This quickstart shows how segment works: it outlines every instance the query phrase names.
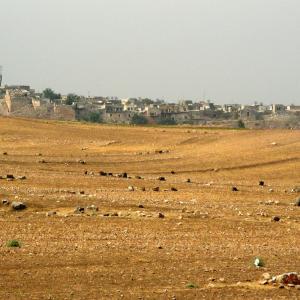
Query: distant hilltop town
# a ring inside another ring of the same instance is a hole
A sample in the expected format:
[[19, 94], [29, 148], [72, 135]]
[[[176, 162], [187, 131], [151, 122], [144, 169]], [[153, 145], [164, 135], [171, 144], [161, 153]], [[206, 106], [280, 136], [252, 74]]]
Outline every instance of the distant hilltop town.
[[51, 119], [66, 120], [75, 120], [101, 123], [120, 124], [132, 124], [191, 125], [233, 127], [264, 128], [300, 128], [300, 105], [290, 105], [286, 106], [281, 104], [266, 105], [255, 103], [252, 105], [230, 104], [219, 105], [207, 100], [202, 100], [194, 102], [190, 100], [182, 100], [177, 103], [169, 103], [162, 100], [154, 100], [146, 98], [136, 98], [120, 99], [116, 97], [87, 97], [79, 96], [74, 94], [62, 95], [56, 93], [51, 89], [45, 89], [42, 93], [38, 93], [29, 86], [18, 85], [0, 87], [0, 115]]

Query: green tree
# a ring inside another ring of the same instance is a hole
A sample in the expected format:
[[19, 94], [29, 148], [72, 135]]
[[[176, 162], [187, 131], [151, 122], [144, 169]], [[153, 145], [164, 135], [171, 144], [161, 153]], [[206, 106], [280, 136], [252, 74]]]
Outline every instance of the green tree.
[[134, 114], [131, 120], [131, 124], [139, 125], [143, 125], [148, 123], [148, 121], [146, 117], [142, 115], [136, 114]]
[[51, 100], [52, 101], [61, 99], [61, 94], [57, 93], [55, 93], [52, 89], [48, 88], [46, 88], [43, 92], [43, 96], [46, 98]]
[[147, 105], [153, 104], [154, 102], [154, 101], [148, 98], [144, 98], [143, 100], [142, 98], [143, 103]]
[[90, 122], [96, 123], [100, 123], [101, 121], [101, 117], [100, 112], [91, 112], [89, 116]]
[[67, 95], [66, 103], [67, 105], [71, 105], [76, 102], [79, 102], [77, 101], [81, 98], [79, 96], [73, 93], [71, 93]]
[[239, 120], [238, 121], [237, 125], [238, 127], [239, 128], [245, 128], [245, 124], [241, 119]]
[[102, 122], [101, 113], [96, 111], [95, 112], [91, 112], [86, 116], [82, 118], [84, 121], [89, 122], [96, 123], [100, 123]]

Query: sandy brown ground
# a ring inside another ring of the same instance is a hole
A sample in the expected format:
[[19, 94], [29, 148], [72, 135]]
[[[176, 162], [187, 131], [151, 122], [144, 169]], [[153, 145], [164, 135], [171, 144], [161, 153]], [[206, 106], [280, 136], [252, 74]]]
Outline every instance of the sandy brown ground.
[[[272, 286], [260, 286], [258, 282], [262, 273], [269, 272], [274, 275], [290, 271], [300, 271], [300, 208], [291, 205], [300, 194], [290, 192], [296, 186], [300, 186], [300, 132], [289, 130], [263, 130], [259, 131], [215, 130], [187, 128], [149, 128], [90, 125], [75, 123], [0, 118], [0, 175], [12, 174], [16, 176], [25, 175], [27, 180], [0, 180], [0, 199], [23, 200], [29, 208], [21, 212], [13, 212], [10, 208], [0, 204], [0, 299], [300, 299], [300, 291], [293, 288], [280, 289]], [[99, 212], [76, 215], [73, 210], [78, 206], [86, 207], [93, 204], [99, 207]], [[127, 172], [131, 179], [98, 176], [100, 170], [115, 173]], [[6, 243], [12, 239], [18, 239], [23, 244], [20, 249], [7, 248]], [[265, 268], [257, 269], [252, 265], [256, 256], [262, 257], [265, 262]], [[46, 217], [48, 211], [57, 211], [57, 216]], [[267, 187], [258, 186], [258, 180], [265, 180]], [[272, 216], [280, 216], [280, 222], [271, 222]], [[166, 176], [166, 182], [157, 181], [157, 176]], [[230, 191], [233, 185], [239, 188], [238, 192]], [[137, 189], [131, 193], [127, 186], [133, 186]], [[155, 192], [150, 189], [160, 186], [161, 191]], [[154, 150], [169, 150], [161, 155]], [[164, 214], [166, 218], [157, 218], [159, 212]], [[83, 175], [86, 170], [96, 175]], [[102, 216], [108, 214], [118, 213], [118, 216]], [[187, 284], [194, 284], [196, 288], [188, 288]], [[170, 187], [176, 187], [178, 191], [170, 191]], [[134, 179], [138, 174], [145, 179]], [[79, 164], [80, 158], [87, 164]], [[187, 177], [191, 179], [191, 183], [186, 182]], [[43, 158], [46, 163], [39, 163]]]

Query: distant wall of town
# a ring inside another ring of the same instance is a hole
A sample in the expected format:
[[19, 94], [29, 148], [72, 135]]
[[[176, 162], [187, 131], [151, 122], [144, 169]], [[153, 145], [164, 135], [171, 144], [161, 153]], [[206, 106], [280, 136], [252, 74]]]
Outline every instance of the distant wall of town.
[[259, 128], [266, 127], [270, 128], [277, 127], [300, 128], [300, 105], [291, 105], [287, 106], [280, 104], [267, 105], [259, 104], [250, 105], [232, 104], [218, 105], [208, 101], [202, 101], [194, 102], [190, 100], [183, 100], [176, 103], [167, 103], [162, 100], [140, 99], [133, 98], [125, 99], [98, 97], [91, 98], [77, 97], [75, 102], [71, 105], [66, 105], [67, 96], [63, 96], [60, 100], [52, 101], [48, 99], [44, 99], [42, 94], [37, 93], [28, 86], [9, 86], [11, 87], [0, 88], [0, 114], [10, 116], [19, 116], [67, 120], [82, 120], [118, 124], [128, 124], [138, 122], [135, 124], [184, 124], [214, 126], [223, 126], [230, 127], [245, 126], [251, 128]]
[[37, 118], [44, 118], [66, 120], [75, 120], [75, 111], [72, 106], [62, 105], [58, 105], [45, 100], [37, 99], [26, 90], [13, 89], [7, 89], [4, 98], [0, 102], [0, 114], [7, 116], [21, 116]]

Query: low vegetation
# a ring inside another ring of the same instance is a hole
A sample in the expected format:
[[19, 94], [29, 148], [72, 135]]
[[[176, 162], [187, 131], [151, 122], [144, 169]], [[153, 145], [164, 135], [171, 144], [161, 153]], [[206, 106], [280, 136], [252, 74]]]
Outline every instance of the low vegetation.
[[160, 125], [177, 125], [177, 122], [175, 120], [170, 118], [165, 118], [167, 119], [160, 119], [158, 123]]
[[100, 123], [102, 122], [102, 118], [100, 112], [90, 112], [88, 115], [82, 118], [84, 121], [94, 123]]
[[19, 248], [21, 247], [21, 243], [17, 240], [13, 239], [15, 240], [11, 240], [7, 242], [7, 247], [14, 248]]
[[187, 288], [192, 289], [198, 288], [199, 286], [193, 283], [188, 283], [186, 286]]
[[148, 119], [144, 116], [142, 115], [134, 114], [134, 115], [131, 120], [131, 124], [138, 125], [144, 125], [148, 123]]

